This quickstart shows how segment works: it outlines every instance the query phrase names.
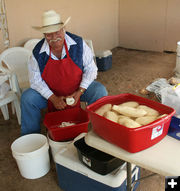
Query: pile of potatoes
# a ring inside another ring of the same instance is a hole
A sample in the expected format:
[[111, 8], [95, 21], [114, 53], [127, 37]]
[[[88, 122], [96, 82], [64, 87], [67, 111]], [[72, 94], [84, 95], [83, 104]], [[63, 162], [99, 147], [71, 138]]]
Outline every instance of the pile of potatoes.
[[136, 128], [141, 126], [146, 125], [154, 121], [159, 118], [166, 116], [168, 115], [166, 114], [160, 115], [159, 112], [145, 105], [141, 105], [137, 102], [133, 101], [129, 101], [118, 105], [106, 104], [102, 106], [95, 111], [96, 114], [103, 116], [108, 119], [112, 121], [127, 127], [130, 128]]

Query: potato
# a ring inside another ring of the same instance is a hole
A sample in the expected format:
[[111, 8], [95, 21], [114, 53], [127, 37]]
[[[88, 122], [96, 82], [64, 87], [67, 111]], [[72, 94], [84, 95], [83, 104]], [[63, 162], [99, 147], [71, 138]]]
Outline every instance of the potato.
[[67, 97], [66, 100], [67, 105], [73, 105], [75, 101], [76, 100], [72, 97]]
[[151, 93], [147, 90], [145, 89], [147, 88], [144, 88], [140, 90], [140, 94], [145, 95], [147, 95]]
[[167, 114], [163, 114], [159, 116], [156, 118], [158, 119], [169, 115]]
[[106, 112], [111, 110], [112, 106], [112, 104], [106, 104], [102, 106], [95, 111], [96, 114], [103, 116]]
[[156, 118], [159, 114], [158, 110], [157, 112], [156, 110], [144, 105], [140, 105], [136, 108], [141, 109], [142, 109], [146, 111], [148, 113], [145, 115], [150, 116], [156, 116]]
[[136, 128], [142, 126], [140, 124], [133, 120], [127, 117], [123, 117], [125, 118], [119, 118], [119, 122], [118, 120], [119, 124], [120, 124], [125, 126], [129, 128]]
[[124, 123], [124, 119], [131, 119], [131, 118], [126, 116], [120, 115], [118, 117], [118, 122], [119, 124], [123, 124]]
[[123, 106], [134, 107], [134, 108], [140, 105], [138, 104], [140, 103], [133, 101], [127, 101], [129, 102], [125, 102], [121, 104], [119, 104], [119, 106]]
[[147, 112], [145, 110], [141, 109], [134, 108], [126, 106], [123, 106], [113, 105], [112, 110], [115, 111], [116, 111], [121, 114], [129, 117], [135, 117], [133, 118], [137, 117], [141, 117], [147, 114]]
[[156, 120], [158, 118], [155, 116], [145, 116], [137, 118], [136, 119], [135, 121], [140, 124], [142, 125], [146, 125]]
[[104, 117], [112, 121], [117, 123], [118, 121], [118, 116], [115, 112], [111, 111], [107, 111], [104, 115]]
[[122, 115], [118, 115], [118, 119], [125, 118], [131, 118], [123, 115]]

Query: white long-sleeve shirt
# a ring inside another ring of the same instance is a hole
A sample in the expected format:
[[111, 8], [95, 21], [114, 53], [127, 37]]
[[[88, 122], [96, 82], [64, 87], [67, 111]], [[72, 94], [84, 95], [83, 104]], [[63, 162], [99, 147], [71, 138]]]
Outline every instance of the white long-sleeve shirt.
[[[39, 67], [37, 62], [34, 56], [32, 55], [28, 63], [29, 77], [30, 82], [30, 86], [33, 90], [34, 89], [40, 93], [44, 98], [48, 99], [53, 93], [49, 88], [45, 81], [42, 79]], [[83, 71], [82, 80], [80, 84], [80, 87], [87, 89], [91, 82], [95, 80], [97, 76], [97, 67], [94, 61], [93, 56], [94, 56], [91, 50], [88, 46], [83, 39], [83, 65], [84, 69]], [[41, 48], [40, 53], [46, 52], [46, 54], [50, 55], [50, 49], [48, 44], [46, 40], [45, 40]], [[65, 38], [67, 45], [69, 51], [70, 47], [70, 46], [76, 44], [76, 43], [71, 37], [66, 34], [65, 33]], [[66, 55], [65, 46], [63, 46], [61, 58], [62, 60]], [[51, 52], [51, 55], [52, 59], [57, 60], [59, 59]]]

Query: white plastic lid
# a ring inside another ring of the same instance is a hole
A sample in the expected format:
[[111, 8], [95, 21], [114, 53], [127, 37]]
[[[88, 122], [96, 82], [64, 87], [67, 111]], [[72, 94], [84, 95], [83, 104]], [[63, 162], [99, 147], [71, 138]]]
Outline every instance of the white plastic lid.
[[[88, 168], [83, 164], [81, 162], [78, 157], [77, 150], [73, 144], [71, 144], [67, 149], [60, 152], [55, 155], [55, 162], [71, 170], [81, 174], [95, 180], [104, 184], [115, 188], [121, 186], [121, 185], [124, 181], [126, 178], [126, 163], [119, 168], [110, 173], [106, 175], [101, 175], [95, 172]], [[136, 165], [132, 165], [132, 170], [135, 166]]]
[[110, 50], [107, 50], [103, 51], [97, 51], [96, 53], [96, 57], [106, 57], [112, 55], [112, 52]]

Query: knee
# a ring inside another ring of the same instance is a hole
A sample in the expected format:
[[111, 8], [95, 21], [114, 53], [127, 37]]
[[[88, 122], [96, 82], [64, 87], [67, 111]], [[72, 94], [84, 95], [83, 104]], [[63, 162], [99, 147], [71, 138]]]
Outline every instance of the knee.
[[108, 93], [105, 87], [105, 86], [98, 82], [94, 81], [91, 87], [91, 91], [89, 92], [91, 92], [89, 96], [90, 96], [90, 100], [89, 104], [90, 104], [103, 97], [108, 95]]
[[96, 89], [95, 87], [96, 93], [98, 95], [98, 99], [99, 98], [109, 95], [108, 94], [107, 90], [105, 86], [98, 82], [96, 84]]
[[37, 97], [36, 94], [37, 94], [36, 91], [30, 88], [26, 90], [22, 93], [21, 98], [21, 104], [33, 104], [37, 98], [35, 97]]
[[97, 100], [103, 97], [108, 95], [108, 93], [104, 85], [103, 85], [99, 82], [96, 81], [92, 82], [85, 92], [81, 97], [81, 101], [89, 102], [88, 103], [88, 105], [95, 102]]
[[28, 89], [24, 91], [21, 96], [21, 103], [25, 104], [23, 103], [29, 103], [31, 98], [30, 94], [31, 94], [29, 89]]
[[107, 90], [105, 86], [101, 84], [101, 89], [100, 87], [101, 91], [100, 89], [102, 97], [105, 96], [109, 95], [108, 94]]

